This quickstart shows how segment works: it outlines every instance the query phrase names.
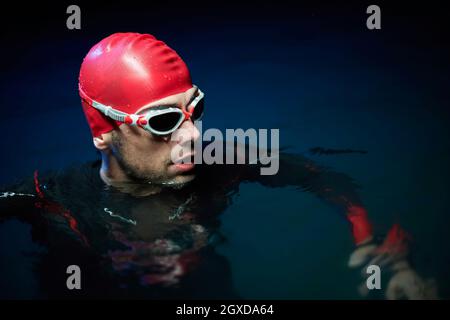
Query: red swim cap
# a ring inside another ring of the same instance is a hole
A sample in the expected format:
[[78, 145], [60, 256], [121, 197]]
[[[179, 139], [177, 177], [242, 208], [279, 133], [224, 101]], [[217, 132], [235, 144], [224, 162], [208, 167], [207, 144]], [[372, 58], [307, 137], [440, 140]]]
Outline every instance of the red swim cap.
[[[129, 113], [134, 113], [140, 108], [152, 102], [168, 96], [184, 92], [193, 87], [189, 71], [186, 65], [176, 52], [170, 48], [163, 42], [148, 34], [130, 33], [115, 33], [104, 39], [94, 46], [85, 57], [81, 66], [79, 77], [79, 87], [89, 98], [118, 110]], [[97, 137], [116, 128], [120, 123], [109, 118], [83, 100], [82, 105], [93, 136]]]

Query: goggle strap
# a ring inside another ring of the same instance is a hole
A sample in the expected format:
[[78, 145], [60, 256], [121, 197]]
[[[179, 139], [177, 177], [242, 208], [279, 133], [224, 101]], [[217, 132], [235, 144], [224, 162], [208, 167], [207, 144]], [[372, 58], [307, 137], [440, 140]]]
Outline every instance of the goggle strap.
[[92, 106], [101, 112], [106, 116], [111, 118], [114, 120], [121, 122], [127, 122], [125, 123], [131, 122], [127, 119], [131, 118], [133, 123], [135, 123], [137, 119], [136, 120], [133, 118], [137, 117], [136, 118], [139, 116], [135, 115], [130, 115], [126, 113], [116, 110], [109, 106], [104, 105], [96, 101], [92, 101]]
[[119, 122], [123, 122], [130, 125], [144, 125], [148, 123], [143, 117], [136, 114], [130, 114], [114, 109], [110, 106], [105, 105], [94, 100], [88, 97], [82, 89], [80, 84], [79, 89], [82, 99], [84, 100], [94, 108], [98, 110], [106, 116], [110, 118]]

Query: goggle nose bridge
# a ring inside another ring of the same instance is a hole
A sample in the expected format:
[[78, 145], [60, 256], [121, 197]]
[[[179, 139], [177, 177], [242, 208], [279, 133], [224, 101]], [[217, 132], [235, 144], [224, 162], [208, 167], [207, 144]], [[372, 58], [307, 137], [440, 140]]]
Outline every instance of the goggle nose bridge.
[[191, 117], [193, 113], [194, 112], [190, 112], [183, 110], [182, 111], [184, 115], [184, 121], [189, 120]]

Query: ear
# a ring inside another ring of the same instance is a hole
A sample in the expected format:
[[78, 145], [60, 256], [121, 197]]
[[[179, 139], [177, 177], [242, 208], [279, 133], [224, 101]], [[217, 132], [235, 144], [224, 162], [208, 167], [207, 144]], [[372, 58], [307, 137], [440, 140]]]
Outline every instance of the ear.
[[111, 133], [109, 132], [107, 133], [101, 134], [100, 136], [96, 137], [93, 138], [93, 143], [96, 148], [101, 151], [104, 150], [108, 149], [110, 144], [110, 139]]

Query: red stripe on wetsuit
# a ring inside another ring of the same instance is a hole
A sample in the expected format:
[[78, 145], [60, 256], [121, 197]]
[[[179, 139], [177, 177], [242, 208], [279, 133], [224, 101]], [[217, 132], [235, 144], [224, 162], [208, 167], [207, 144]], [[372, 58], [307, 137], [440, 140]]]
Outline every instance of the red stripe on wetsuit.
[[45, 209], [47, 212], [61, 216], [67, 221], [70, 228], [82, 241], [85, 245], [89, 245], [86, 237], [82, 234], [78, 228], [78, 223], [76, 219], [72, 215], [69, 210], [65, 209], [64, 207], [57, 203], [46, 199], [44, 194], [40, 188], [39, 184], [38, 175], [37, 169], [34, 173], [34, 181], [35, 187], [39, 200], [35, 204], [36, 207]]

